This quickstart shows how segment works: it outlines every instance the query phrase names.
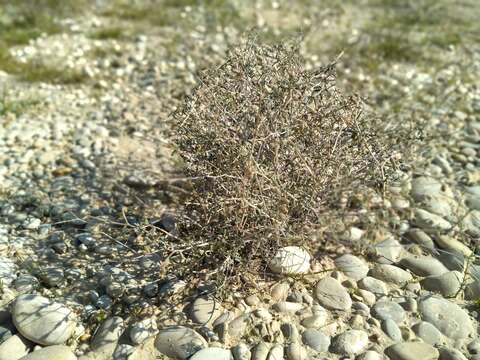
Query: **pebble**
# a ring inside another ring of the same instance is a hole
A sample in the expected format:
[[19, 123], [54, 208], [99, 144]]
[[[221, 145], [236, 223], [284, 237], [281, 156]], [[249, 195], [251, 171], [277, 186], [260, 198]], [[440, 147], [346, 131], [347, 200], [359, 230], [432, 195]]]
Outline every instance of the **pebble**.
[[307, 360], [308, 358], [308, 354], [305, 348], [298, 342], [295, 342], [288, 344], [285, 349], [285, 353], [287, 360]]
[[27, 354], [29, 350], [33, 347], [33, 344], [28, 340], [21, 336], [22, 335], [17, 334], [10, 337], [7, 340], [0, 344], [0, 360], [8, 360], [19, 359]]
[[408, 238], [422, 247], [428, 249], [434, 249], [435, 245], [433, 239], [426, 233], [423, 230], [415, 228], [416, 229], [411, 229], [407, 234]]
[[230, 350], [228, 350], [216, 347], [210, 347], [201, 350], [197, 352], [191, 357], [188, 359], [193, 360], [232, 360], [234, 359], [232, 354]]
[[442, 194], [442, 184], [437, 180], [433, 178], [421, 176], [416, 178], [412, 179], [412, 186], [410, 194], [416, 202], [422, 201], [426, 196], [433, 196], [437, 195]]
[[282, 282], [283, 283], [278, 283], [273, 286], [270, 293], [273, 301], [281, 301], [286, 299], [287, 298], [290, 287], [288, 283]]
[[375, 351], [370, 350], [363, 353], [356, 358], [358, 360], [382, 360], [383, 358], [379, 353]]
[[443, 347], [441, 347], [438, 349], [440, 353], [440, 360], [467, 360], [467, 358], [459, 351], [460, 350]]
[[183, 326], [172, 326], [167, 328], [160, 330], [155, 340], [155, 346], [158, 351], [167, 356], [176, 359], [187, 359], [198, 351], [199, 351], [207, 347], [207, 343], [205, 339], [194, 330]]
[[386, 349], [385, 352], [390, 359], [395, 360], [416, 360], [420, 359], [425, 360], [435, 360], [439, 358], [439, 353], [437, 349], [428, 344], [420, 342], [406, 342], [402, 343], [399, 343], [391, 346]]
[[131, 345], [127, 344], [118, 344], [115, 349], [113, 355], [113, 359], [116, 360], [125, 360], [135, 351], [135, 347]]
[[202, 296], [195, 299], [192, 304], [189, 313], [191, 320], [199, 324], [210, 324], [214, 322], [221, 314], [222, 310], [219, 303], [215, 299], [207, 297]]
[[385, 240], [376, 244], [374, 248], [375, 255], [377, 259], [377, 262], [386, 264], [390, 264], [395, 263], [399, 260], [402, 255], [404, 251], [403, 247], [398, 241], [393, 238], [389, 238]]
[[320, 280], [317, 284], [315, 288], [315, 294], [317, 299], [321, 305], [328, 309], [335, 310], [341, 310], [345, 311], [351, 309], [352, 301], [348, 292], [345, 287], [343, 287], [339, 281], [331, 277], [327, 277]]
[[347, 276], [357, 281], [367, 276], [369, 269], [368, 265], [361, 259], [356, 256], [350, 254], [346, 254], [341, 256], [335, 260], [335, 266]]
[[440, 248], [444, 249], [449, 252], [458, 253], [466, 257], [471, 256], [473, 252], [469, 247], [451, 236], [445, 235], [438, 235], [434, 237], [435, 242]]
[[407, 268], [415, 274], [419, 276], [432, 276], [441, 275], [449, 271], [440, 261], [432, 257], [428, 256], [410, 256], [402, 259], [399, 263], [401, 266]]
[[390, 319], [398, 324], [404, 321], [406, 316], [405, 311], [398, 303], [391, 301], [385, 300], [381, 300], [375, 304], [372, 308], [372, 315], [376, 318], [380, 320], [385, 320]]
[[5, 286], [9, 286], [17, 277], [16, 273], [17, 271], [17, 267], [14, 262], [10, 259], [2, 256], [0, 256], [0, 279], [1, 283]]
[[444, 219], [440, 216], [429, 212], [425, 210], [416, 208], [414, 211], [415, 221], [415, 225], [421, 228], [427, 232], [427, 233], [441, 231], [439, 232], [451, 230], [452, 226], [448, 221]]
[[302, 335], [302, 339], [303, 343], [316, 351], [320, 353], [323, 352], [327, 352], [330, 346], [331, 341], [329, 336], [325, 335], [321, 331], [312, 329], [306, 329]]
[[270, 346], [265, 342], [261, 341], [252, 349], [252, 360], [266, 360], [268, 356], [270, 350]]
[[57, 345], [65, 343], [73, 334], [76, 326], [76, 320], [72, 311], [60, 303], [54, 302], [42, 296], [30, 294], [25, 294], [17, 297], [13, 306], [12, 315], [13, 322], [20, 333], [29, 340], [42, 345]]
[[280, 274], [302, 274], [307, 273], [310, 269], [310, 263], [311, 257], [309, 253], [304, 249], [296, 246], [289, 246], [279, 249], [269, 264], [270, 269], [275, 273]]
[[231, 351], [233, 356], [235, 360], [250, 360], [251, 358], [251, 352], [249, 347], [244, 343], [240, 343], [232, 348]]
[[423, 320], [432, 324], [446, 336], [455, 340], [466, 338], [473, 333], [473, 325], [466, 311], [455, 304], [446, 299], [429, 296], [422, 298], [419, 302], [418, 309]]
[[302, 326], [306, 328], [313, 328], [317, 329], [321, 327], [325, 324], [327, 320], [328, 314], [327, 312], [323, 312], [325, 313], [317, 314], [304, 318], [301, 322]]
[[349, 330], [335, 337], [332, 343], [332, 351], [337, 354], [348, 356], [360, 354], [368, 345], [368, 336], [366, 332], [361, 330]]
[[294, 313], [302, 309], [303, 308], [303, 304], [294, 302], [282, 301], [277, 303], [276, 303], [272, 306], [275, 311], [283, 313]]
[[155, 335], [158, 331], [157, 323], [155, 318], [148, 318], [141, 321], [137, 322], [130, 327], [129, 334], [131, 340], [134, 344], [138, 345], [142, 343], [147, 339]]
[[35, 351], [22, 358], [22, 360], [76, 360], [77, 358], [76, 356], [68, 346], [58, 345], [52, 345], [54, 346], [49, 346]]
[[[274, 344], [276, 345], [273, 345], [269, 352], [267, 359], [268, 360], [283, 360], [284, 358], [284, 346], [279, 344]], [[250, 357], [249, 359], [246, 360], [250, 360]]]
[[393, 283], [399, 285], [401, 285], [412, 280], [412, 275], [408, 272], [396, 266], [387, 264], [377, 264], [370, 270], [369, 275], [377, 279], [387, 282]]
[[434, 292], [439, 293], [445, 297], [452, 297], [458, 294], [461, 288], [462, 284], [463, 274], [457, 271], [452, 271], [436, 276], [430, 276], [425, 278], [420, 281], [421, 286], [426, 290]]
[[368, 276], [360, 280], [358, 284], [359, 288], [370, 292], [377, 296], [382, 295], [386, 295], [388, 294], [388, 290], [387, 285], [382, 281]]
[[118, 316], [114, 316], [109, 318], [102, 322], [102, 323], [97, 330], [91, 342], [90, 347], [94, 352], [101, 353], [105, 356], [109, 357], [113, 355], [119, 339], [124, 329], [124, 322], [122, 318]]
[[402, 341], [402, 334], [400, 329], [395, 321], [389, 318], [385, 320], [384, 320], [381, 325], [382, 329], [390, 338], [392, 340], [395, 342], [399, 342]]
[[442, 334], [435, 326], [428, 322], [422, 320], [422, 322], [415, 324], [412, 328], [416, 335], [426, 343], [433, 345], [437, 345], [441, 344], [443, 338]]

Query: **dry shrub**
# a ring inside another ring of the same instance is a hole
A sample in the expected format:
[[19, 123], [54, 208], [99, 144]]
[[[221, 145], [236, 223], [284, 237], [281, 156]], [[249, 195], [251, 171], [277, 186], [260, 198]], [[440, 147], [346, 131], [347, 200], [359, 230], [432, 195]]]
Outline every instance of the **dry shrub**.
[[185, 207], [186, 218], [181, 225], [179, 234], [193, 242], [188, 258], [197, 266], [190, 271], [213, 267], [225, 276], [239, 274], [240, 270], [253, 269], [255, 265], [263, 264], [278, 247], [293, 243], [302, 244], [322, 221], [324, 211], [337, 206], [339, 195], [365, 185], [371, 185], [383, 181], [385, 171], [391, 160], [391, 154], [379, 141], [374, 124], [362, 115], [362, 100], [357, 96], [345, 96], [335, 87], [335, 63], [319, 69], [306, 70], [296, 40], [279, 45], [264, 45], [251, 37], [242, 44], [231, 49], [223, 65], [202, 72], [198, 85], [175, 114], [174, 135], [179, 154], [184, 162], [186, 175], [194, 179], [194, 192]]

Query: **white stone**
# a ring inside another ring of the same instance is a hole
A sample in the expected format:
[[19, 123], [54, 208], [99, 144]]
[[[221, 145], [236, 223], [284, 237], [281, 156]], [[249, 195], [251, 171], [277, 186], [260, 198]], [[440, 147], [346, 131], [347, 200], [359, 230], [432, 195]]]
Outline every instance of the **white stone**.
[[167, 328], [160, 330], [155, 340], [155, 346], [158, 351], [165, 355], [174, 359], [186, 359], [188, 358], [197, 352], [207, 347], [207, 343], [203, 337], [194, 330], [183, 326], [172, 326]]
[[311, 257], [309, 253], [304, 249], [296, 246], [289, 246], [279, 249], [274, 257], [270, 262], [270, 268], [274, 273], [283, 274], [302, 274], [307, 273], [310, 269], [310, 263]]
[[212, 359], [219, 360], [232, 360], [234, 359], [232, 354], [230, 350], [222, 349], [223, 348], [209, 347], [211, 348], [206, 348], [199, 351], [194, 354], [190, 359], [191, 360], [214, 360]]
[[43, 345], [56, 345], [65, 343], [74, 333], [76, 326], [76, 318], [72, 311], [60, 303], [54, 302], [42, 296], [30, 294], [27, 294], [18, 296], [13, 306], [12, 317], [13, 322], [19, 332], [28, 339], [36, 343]]

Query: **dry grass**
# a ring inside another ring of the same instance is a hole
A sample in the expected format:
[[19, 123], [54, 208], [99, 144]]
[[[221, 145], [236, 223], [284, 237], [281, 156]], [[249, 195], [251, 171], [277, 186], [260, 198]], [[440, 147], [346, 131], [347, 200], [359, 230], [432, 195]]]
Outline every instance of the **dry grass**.
[[358, 192], [361, 187], [382, 185], [395, 161], [395, 145], [386, 131], [379, 133], [379, 123], [374, 118], [363, 116], [361, 99], [357, 96], [344, 96], [335, 86], [335, 63], [310, 71], [304, 69], [304, 61], [299, 54], [296, 40], [284, 45], [262, 45], [252, 36], [242, 45], [231, 49], [224, 64], [200, 74], [199, 84], [175, 115], [174, 134], [179, 154], [183, 160], [185, 174], [193, 179], [194, 191], [185, 208], [185, 216], [179, 230], [182, 238], [189, 239], [192, 251], [183, 255], [191, 273], [207, 268], [221, 278], [238, 279], [243, 270], [254, 271], [265, 265], [265, 260], [279, 247], [294, 243], [305, 244], [316, 229], [325, 224], [323, 215], [328, 211], [339, 207], [339, 198], [349, 193]]

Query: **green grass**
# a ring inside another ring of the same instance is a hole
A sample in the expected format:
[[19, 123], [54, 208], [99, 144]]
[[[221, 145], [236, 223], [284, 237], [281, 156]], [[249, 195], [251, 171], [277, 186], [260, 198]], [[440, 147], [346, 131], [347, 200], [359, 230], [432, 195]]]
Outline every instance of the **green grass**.
[[94, 31], [89, 34], [89, 38], [99, 40], [118, 39], [123, 39], [127, 37], [127, 35], [123, 27], [106, 27]]
[[0, 46], [0, 70], [7, 72], [8, 74], [16, 76], [19, 80], [29, 82], [40, 82], [56, 84], [75, 84], [84, 82], [88, 78], [87, 75], [81, 72], [70, 69], [63, 69], [56, 67], [50, 66], [34, 61], [29, 61], [25, 63], [17, 61], [8, 52], [8, 50]]

